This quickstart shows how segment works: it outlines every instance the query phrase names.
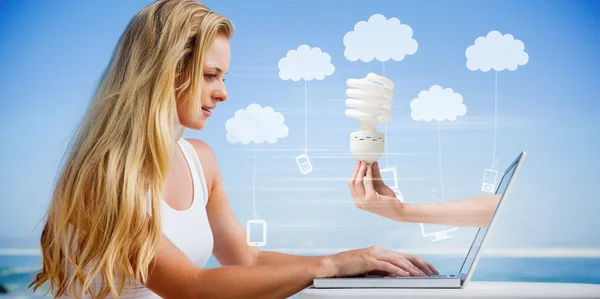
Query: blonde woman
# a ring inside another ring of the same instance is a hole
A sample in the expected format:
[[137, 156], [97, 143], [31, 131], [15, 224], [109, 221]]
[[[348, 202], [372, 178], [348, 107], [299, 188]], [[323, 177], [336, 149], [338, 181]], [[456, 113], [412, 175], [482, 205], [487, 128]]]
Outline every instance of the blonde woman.
[[[90, 106], [72, 143], [54, 190], [41, 239], [43, 267], [30, 286], [35, 290], [48, 283], [48, 290], [54, 297], [75, 298], [286, 298], [309, 286], [314, 277], [351, 276], [377, 271], [403, 276], [437, 274], [435, 269], [419, 257], [372, 247], [319, 257], [299, 256], [260, 250], [246, 244], [246, 233], [230, 209], [214, 153], [205, 142], [181, 137], [185, 128], [200, 130], [207, 126], [213, 110], [228, 97], [224, 81], [230, 62], [230, 40], [234, 30], [230, 20], [193, 0], [162, 0], [150, 4], [135, 15], [126, 28], [100, 81]], [[212, 253], [222, 267], [202, 269]]]

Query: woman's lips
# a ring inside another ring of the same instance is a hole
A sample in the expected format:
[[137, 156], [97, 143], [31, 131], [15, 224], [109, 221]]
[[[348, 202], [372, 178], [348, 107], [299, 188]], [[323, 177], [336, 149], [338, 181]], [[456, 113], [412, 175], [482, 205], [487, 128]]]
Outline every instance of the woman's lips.
[[203, 114], [204, 116], [208, 117], [212, 114], [210, 110], [206, 108], [202, 108]]

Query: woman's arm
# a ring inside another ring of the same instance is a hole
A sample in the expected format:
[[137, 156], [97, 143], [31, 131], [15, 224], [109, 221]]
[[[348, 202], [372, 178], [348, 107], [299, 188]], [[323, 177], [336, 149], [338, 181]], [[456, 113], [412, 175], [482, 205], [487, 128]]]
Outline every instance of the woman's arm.
[[245, 265], [249, 266], [254, 265], [262, 266], [267, 265], [278, 265], [287, 263], [317, 260], [323, 256], [304, 256], [294, 255], [270, 251], [262, 251], [255, 247], [249, 246], [246, 242], [246, 232], [232, 211], [227, 196], [218, 165], [216, 157], [209, 145], [199, 140], [193, 139], [186, 139], [192, 144], [195, 149], [197, 154], [201, 161], [209, 187], [209, 202], [206, 209], [214, 238], [214, 244], [213, 254], [221, 265]]
[[232, 212], [226, 198], [224, 189], [212, 151], [200, 141], [190, 141], [199, 152], [205, 173], [210, 173], [211, 178], [206, 177], [210, 182], [211, 193], [207, 209], [215, 243], [214, 253], [222, 266], [217, 268], [203, 269], [198, 267], [177, 247], [163, 234], [161, 238], [158, 252], [151, 263], [149, 279], [145, 286], [163, 298], [191, 299], [216, 298], [233, 298], [237, 299], [254, 298], [279, 299], [288, 298], [309, 286], [316, 277], [335, 277], [353, 276], [375, 271], [404, 276], [412, 275], [439, 274], [435, 268], [420, 258], [375, 247], [349, 251], [323, 257], [305, 257], [261, 251], [246, 244], [246, 234]]
[[363, 163], [359, 163], [349, 183], [351, 192], [357, 207], [366, 211], [400, 222], [430, 223], [454, 226], [473, 227], [486, 227], [497, 206], [500, 195], [487, 195], [446, 202], [439, 202], [420, 204], [410, 204], [401, 202], [393, 196], [393, 191], [383, 184], [377, 164], [371, 167]]
[[309, 286], [315, 277], [324, 277], [334, 275], [332, 261], [328, 258], [309, 260], [276, 266], [264, 266], [260, 267], [248, 266], [225, 266], [209, 269], [197, 268], [186, 255], [163, 235], [161, 239], [159, 252], [153, 261], [150, 268], [151, 273], [147, 284], [148, 288], [163, 298], [173, 298], [182, 299], [193, 298], [197, 299], [206, 298], [234, 298], [238, 299], [251, 298], [287, 298]]
[[478, 196], [454, 201], [419, 204], [400, 204], [398, 211], [398, 221], [407, 222], [430, 223], [454, 226], [473, 227], [487, 227], [500, 199], [500, 195], [490, 195]]
[[319, 260], [325, 256], [305, 256], [295, 255], [283, 253], [272, 251], [268, 251], [260, 250], [258, 255], [255, 261], [255, 265], [278, 265], [295, 262], [298, 262], [314, 260]]
[[315, 277], [344, 277], [353, 276], [369, 273], [387, 273], [391, 275], [410, 276], [422, 276], [426, 274], [430, 275], [439, 273], [432, 265], [419, 257], [388, 250], [374, 246], [368, 248], [352, 250], [339, 253], [321, 258], [316, 258], [276, 265], [264, 266], [222, 266], [217, 268], [205, 269], [196, 267], [190, 259], [163, 234], [159, 243], [159, 249], [157, 255], [153, 258], [149, 271], [149, 279], [146, 285], [149, 289], [163, 298], [191, 299], [218, 298], [222, 299], [233, 298], [238, 299], [253, 298], [276, 299], [288, 298], [309, 286]]

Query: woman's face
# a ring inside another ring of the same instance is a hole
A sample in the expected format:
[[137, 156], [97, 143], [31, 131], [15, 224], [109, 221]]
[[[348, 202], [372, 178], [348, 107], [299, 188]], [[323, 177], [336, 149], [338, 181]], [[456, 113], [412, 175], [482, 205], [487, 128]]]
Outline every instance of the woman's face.
[[[203, 69], [204, 76], [201, 91], [201, 98], [202, 110], [198, 117], [193, 120], [190, 116], [189, 105], [178, 105], [178, 114], [181, 125], [191, 129], [200, 130], [204, 128], [206, 120], [210, 117], [218, 102], [222, 102], [226, 100], [228, 96], [224, 81], [224, 77], [228, 71], [230, 60], [230, 48], [229, 41], [224, 35], [218, 35], [204, 56]], [[188, 103], [192, 101], [184, 101]]]

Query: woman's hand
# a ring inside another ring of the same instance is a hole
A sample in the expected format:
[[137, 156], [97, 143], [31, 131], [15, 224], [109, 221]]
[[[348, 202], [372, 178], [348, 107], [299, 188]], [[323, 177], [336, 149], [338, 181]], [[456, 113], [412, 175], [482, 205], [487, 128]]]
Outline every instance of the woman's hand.
[[[378, 162], [374, 162], [371, 166], [372, 170], [373, 186], [374, 190], [379, 194], [384, 196], [395, 197], [396, 197], [396, 195], [394, 191], [384, 183], [380, 173], [380, 168], [379, 170]], [[357, 165], [357, 169], [359, 169], [359, 165]], [[368, 169], [367, 167], [367, 171], [368, 173]], [[369, 165], [366, 166], [369, 167]]]
[[439, 272], [430, 264], [421, 258], [416, 256], [401, 253], [384, 249], [373, 245], [372, 247], [342, 252], [331, 256], [326, 257], [331, 261], [330, 266], [332, 270], [333, 277], [343, 277], [379, 273], [392, 276], [419, 276], [439, 274]]
[[378, 165], [375, 161], [372, 166], [363, 161], [359, 161], [352, 177], [349, 182], [350, 191], [354, 200], [355, 206], [361, 209], [393, 220], [402, 221], [402, 216], [403, 205], [401, 201], [396, 198], [393, 190], [386, 185], [381, 178]]

